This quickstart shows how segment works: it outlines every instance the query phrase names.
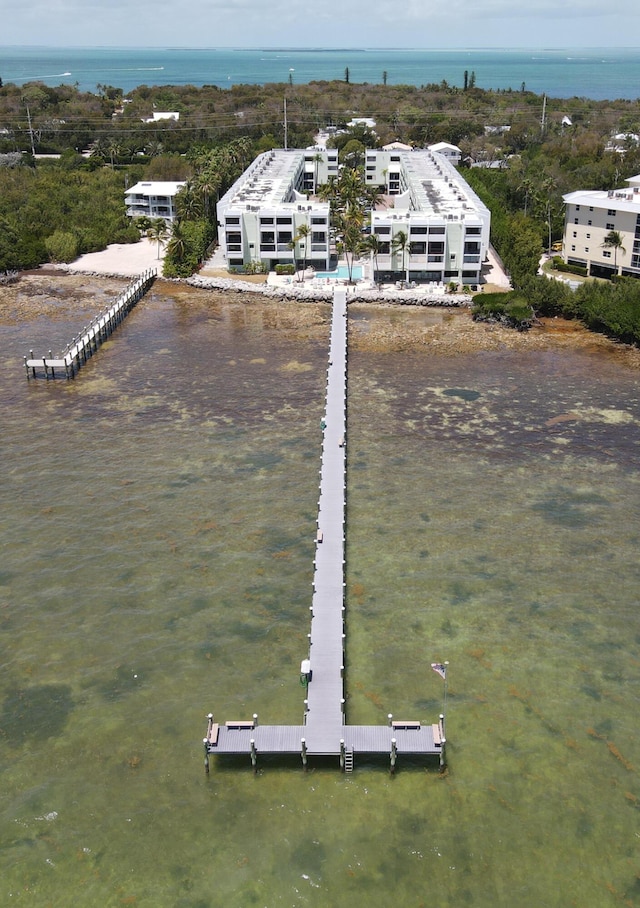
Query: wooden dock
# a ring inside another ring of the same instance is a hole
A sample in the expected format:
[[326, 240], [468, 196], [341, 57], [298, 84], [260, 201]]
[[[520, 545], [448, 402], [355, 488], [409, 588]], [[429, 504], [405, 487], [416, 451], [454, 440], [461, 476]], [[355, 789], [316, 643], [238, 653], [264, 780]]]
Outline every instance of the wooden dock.
[[35, 359], [32, 350], [29, 357], [23, 357], [27, 378], [42, 376], [53, 379], [63, 375], [67, 378], [74, 378], [77, 372], [97, 350], [99, 346], [106, 340], [145, 294], [156, 278], [156, 269], [149, 269], [132, 281], [114, 303], [100, 313], [76, 336], [59, 356], [54, 357], [50, 349], [48, 355]]
[[400, 755], [437, 757], [442, 768], [445, 758], [444, 716], [434, 724], [424, 724], [416, 720], [395, 720], [390, 713], [386, 726], [355, 726], [346, 724], [344, 683], [345, 605], [346, 410], [347, 402], [347, 306], [345, 289], [336, 289], [334, 293], [325, 411], [321, 424], [323, 436], [316, 538], [309, 654], [301, 666], [301, 676], [307, 682], [303, 724], [288, 726], [261, 725], [256, 714], [250, 719], [217, 723], [210, 713], [204, 743], [206, 770], [210, 754], [247, 754], [255, 769], [259, 754], [299, 754], [305, 767], [310, 756], [338, 756], [342, 770], [351, 771], [355, 755], [388, 755], [392, 772]]

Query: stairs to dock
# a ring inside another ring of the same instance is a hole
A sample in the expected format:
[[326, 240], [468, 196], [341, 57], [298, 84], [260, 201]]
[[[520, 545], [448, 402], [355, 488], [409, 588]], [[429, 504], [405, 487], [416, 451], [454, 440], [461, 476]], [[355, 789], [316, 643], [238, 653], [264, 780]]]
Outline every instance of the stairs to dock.
[[351, 773], [353, 770], [353, 749], [350, 748], [345, 750], [344, 763], [344, 773]]

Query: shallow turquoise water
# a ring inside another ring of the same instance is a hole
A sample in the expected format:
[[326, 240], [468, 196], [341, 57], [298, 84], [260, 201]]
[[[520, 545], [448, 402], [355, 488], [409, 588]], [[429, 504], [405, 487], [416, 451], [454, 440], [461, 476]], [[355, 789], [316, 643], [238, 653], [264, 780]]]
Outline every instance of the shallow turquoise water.
[[201, 743], [207, 711], [232, 717], [257, 713], [264, 722], [298, 722], [303, 708], [297, 668], [306, 653], [326, 347], [323, 340], [300, 340], [282, 323], [239, 303], [191, 308], [156, 291], [145, 300], [74, 382], [26, 382], [20, 361], [29, 346], [61, 346], [76, 329], [73, 319], [5, 327], [0, 416], [3, 474], [0, 520], [0, 905], [248, 906], [445, 905], [601, 906], [640, 903], [638, 867], [640, 632], [637, 603], [639, 393], [637, 375], [594, 353], [479, 354], [455, 357], [351, 353], [349, 394], [348, 609], [348, 721], [382, 723], [389, 712], [432, 721], [442, 708], [442, 684], [428, 663], [449, 659], [448, 772], [400, 761], [398, 774], [357, 759], [353, 776], [322, 763], [305, 775], [296, 762], [262, 761], [256, 777], [245, 762], [214, 763], [208, 779], [203, 772]]

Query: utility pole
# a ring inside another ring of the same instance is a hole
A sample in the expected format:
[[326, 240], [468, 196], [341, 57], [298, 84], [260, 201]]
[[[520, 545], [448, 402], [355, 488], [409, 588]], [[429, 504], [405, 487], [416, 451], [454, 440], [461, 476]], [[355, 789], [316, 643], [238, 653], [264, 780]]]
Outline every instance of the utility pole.
[[27, 114], [30, 139], [32, 155], [35, 157], [35, 150], [34, 143], [33, 132], [30, 114], [29, 104], [25, 101], [25, 103]]
[[546, 124], [546, 104], [547, 100], [546, 93], [543, 97], [543, 104], [541, 122], [541, 130], [544, 135]]
[[287, 112], [287, 101], [285, 96], [284, 101], [284, 149], [287, 150], [288, 148], [288, 135]]

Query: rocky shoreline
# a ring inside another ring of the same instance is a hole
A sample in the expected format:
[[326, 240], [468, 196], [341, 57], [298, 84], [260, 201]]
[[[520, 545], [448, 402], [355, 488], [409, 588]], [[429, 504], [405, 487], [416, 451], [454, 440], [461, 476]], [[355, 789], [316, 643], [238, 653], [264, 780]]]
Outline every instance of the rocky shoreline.
[[[449, 296], [411, 302], [410, 298], [399, 298], [400, 290], [387, 294], [371, 291], [367, 293], [352, 292], [349, 297], [350, 343], [353, 349], [365, 352], [404, 352], [413, 354], [451, 356], [490, 352], [552, 350], [561, 353], [563, 348], [578, 348], [614, 359], [624, 366], [640, 370], [640, 350], [589, 331], [578, 322], [546, 318], [525, 334], [497, 324], [473, 322], [468, 299]], [[206, 312], [243, 311], [243, 321], [254, 319], [259, 327], [290, 332], [298, 338], [321, 339], [326, 333], [331, 290], [326, 291], [304, 286], [277, 288], [220, 278], [196, 277], [184, 280], [159, 279], [150, 292], [173, 298], [183, 305]], [[0, 325], [16, 325], [26, 320], [45, 318], [53, 320], [76, 318], [80, 326], [116, 298], [128, 276], [71, 272], [50, 268], [21, 274], [19, 280], [0, 287]]]
[[[181, 281], [199, 289], [220, 291], [230, 293], [258, 293], [267, 298], [274, 299], [327, 302], [333, 298], [333, 285], [318, 287], [304, 282], [281, 286], [274, 286], [266, 284], [251, 284], [238, 280], [215, 277], [194, 276]], [[378, 303], [405, 306], [419, 306], [445, 308], [456, 308], [469, 306], [473, 300], [469, 294], [427, 293], [422, 289], [388, 289], [380, 288], [362, 289], [357, 284], [345, 286], [349, 303]]]

